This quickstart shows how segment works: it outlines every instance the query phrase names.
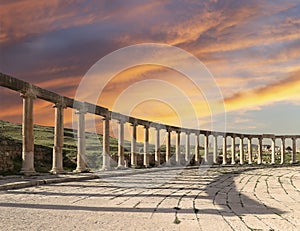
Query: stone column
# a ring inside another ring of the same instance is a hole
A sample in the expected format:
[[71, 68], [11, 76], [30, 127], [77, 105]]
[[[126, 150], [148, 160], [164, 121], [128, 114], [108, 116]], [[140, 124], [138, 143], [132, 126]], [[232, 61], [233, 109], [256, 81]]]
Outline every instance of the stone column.
[[116, 168], [120, 169], [124, 169], [125, 168], [124, 155], [124, 121], [120, 120], [118, 122], [119, 127], [118, 132], [118, 167]]
[[187, 131], [186, 134], [186, 140], [185, 155], [185, 161], [188, 165], [190, 162], [190, 132]]
[[222, 164], [224, 165], [227, 164], [227, 137], [225, 134], [223, 137], [223, 160]]
[[296, 137], [292, 137], [292, 151], [291, 162], [292, 164], [296, 163]]
[[23, 115], [22, 120], [23, 118], [22, 127], [22, 164], [21, 173], [25, 174], [26, 175], [30, 175], [35, 173], [34, 164], [34, 142], [33, 121], [33, 101], [36, 97], [34, 94], [29, 91], [20, 95], [23, 99]]
[[241, 165], [244, 164], [244, 150], [243, 146], [244, 142], [243, 144], [243, 137], [244, 139], [243, 135], [241, 138], [240, 136], [240, 163]]
[[272, 140], [272, 147], [271, 160], [271, 164], [275, 164], [275, 138], [270, 139]]
[[284, 164], [285, 162], [285, 139], [283, 136], [281, 139], [281, 162], [279, 163]]
[[231, 164], [233, 164], [234, 166], [235, 162], [235, 136], [232, 136], [231, 152]]
[[137, 166], [137, 162], [136, 149], [137, 133], [137, 125], [138, 124], [134, 123], [130, 126], [132, 126], [132, 131], [131, 148], [131, 168], [136, 168]]
[[196, 133], [195, 136], [195, 160], [196, 164], [200, 164], [200, 156], [199, 158], [200, 152], [200, 142], [199, 138], [200, 134]]
[[251, 164], [252, 164], [252, 158], [253, 160], [252, 155], [253, 155], [252, 152], [252, 138], [250, 137], [248, 137], [248, 163]]
[[87, 170], [86, 165], [86, 144], [85, 125], [85, 115], [87, 112], [84, 106], [84, 104], [81, 110], [80, 108], [76, 113], [78, 116], [78, 122], [77, 141], [77, 149], [78, 147], [77, 156], [77, 167], [75, 171], [76, 172], [83, 172]]
[[264, 138], [260, 137], [258, 139], [258, 158], [257, 162], [258, 164], [262, 164], [262, 139]]
[[63, 165], [63, 153], [62, 153], [64, 138], [64, 110], [65, 106], [61, 103], [57, 103], [54, 105], [55, 111], [55, 119], [54, 138], [53, 156], [52, 165], [52, 170], [49, 172], [56, 174], [62, 173], [64, 172]]
[[176, 163], [177, 165], [181, 165], [181, 160], [180, 145], [180, 136], [181, 132], [180, 131], [176, 131], [176, 154], [175, 152], [176, 158]]
[[149, 167], [149, 156], [148, 158], [149, 150], [149, 127], [150, 126], [146, 125], [144, 127], [144, 148], [143, 163], [144, 167]]
[[103, 118], [103, 149], [102, 153], [103, 157], [103, 165], [102, 170], [109, 170], [111, 169], [110, 162], [110, 136], [109, 138], [110, 130], [110, 115], [108, 115]]
[[171, 130], [167, 128], [166, 141], [166, 165], [169, 166], [171, 165], [170, 161], [171, 153]]
[[209, 148], [209, 144], [208, 146], [209, 140], [209, 135], [207, 134], [205, 134], [204, 139], [204, 161], [207, 165], [208, 161], [208, 154], [209, 150], [208, 150]]
[[160, 166], [160, 129], [158, 128], [156, 128], [156, 132], [155, 147], [155, 164], [156, 166]]
[[213, 163], [216, 164], [217, 164], [218, 149], [218, 144], [217, 140], [218, 136], [216, 135], [214, 135], [214, 146], [213, 159]]

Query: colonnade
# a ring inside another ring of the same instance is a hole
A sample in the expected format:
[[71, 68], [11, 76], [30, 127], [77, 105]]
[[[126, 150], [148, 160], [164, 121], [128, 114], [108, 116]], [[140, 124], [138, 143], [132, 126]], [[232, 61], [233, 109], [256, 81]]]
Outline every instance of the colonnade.
[[[25, 174], [32, 174], [35, 172], [34, 165], [34, 156], [33, 109], [34, 99], [39, 98], [54, 103], [55, 122], [52, 172], [57, 174], [63, 172], [63, 155], [62, 155], [64, 136], [64, 108], [73, 108], [78, 118], [77, 145], [78, 151], [76, 172], [83, 172], [87, 170], [86, 161], [86, 153], [85, 114], [90, 113], [101, 116], [103, 120], [103, 148], [102, 152], [103, 162], [102, 170], [107, 170], [111, 169], [110, 156], [110, 124], [112, 119], [118, 120], [118, 164], [117, 168], [122, 169], [126, 167], [124, 156], [124, 125], [128, 122], [131, 126], [131, 155], [130, 160], [132, 169], [138, 167], [137, 158], [137, 127], [142, 126], [144, 130], [144, 136], [143, 167], [149, 167], [149, 129], [155, 129], [154, 143], [155, 147], [154, 153], [155, 165], [158, 166], [162, 163], [167, 166], [176, 165], [188, 165], [193, 157], [196, 164], [202, 163], [211, 164], [220, 164], [220, 158], [223, 165], [231, 164], [233, 165], [238, 163], [242, 165], [246, 162], [251, 165], [252, 163], [263, 164], [263, 139], [271, 139], [271, 156], [270, 164], [276, 164], [276, 148], [275, 143], [276, 139], [281, 139], [280, 154], [280, 164], [286, 163], [286, 139], [292, 139], [292, 144], [291, 163], [296, 163], [296, 142], [300, 137], [295, 135], [289, 136], [281, 136], [270, 134], [255, 135], [232, 133], [226, 133], [203, 130], [182, 128], [143, 120], [119, 114], [99, 106], [77, 101], [37, 87], [28, 83], [0, 73], [0, 86], [6, 87], [20, 92], [23, 99], [22, 144], [22, 167], [21, 172]], [[166, 144], [165, 161], [161, 157], [161, 151], [160, 134], [161, 130], [165, 130], [166, 134], [165, 146]], [[185, 133], [185, 150], [183, 154], [181, 151], [181, 134]], [[176, 133], [175, 142], [175, 153], [171, 152], [172, 133]], [[218, 137], [222, 136], [222, 155], [220, 155], [218, 145]], [[195, 136], [194, 152], [191, 154], [191, 135]], [[209, 139], [211, 135], [213, 138], [213, 152], [210, 154]], [[253, 140], [257, 138], [257, 152], [254, 156], [253, 149]], [[200, 137], [203, 137], [203, 156], [200, 156]], [[231, 154], [229, 157], [227, 144], [230, 137], [231, 141]], [[238, 155], [237, 157], [236, 142], [237, 137], [239, 140]], [[246, 138], [248, 141], [247, 145], [243, 145]], [[212, 153], [212, 161], [210, 157]]]

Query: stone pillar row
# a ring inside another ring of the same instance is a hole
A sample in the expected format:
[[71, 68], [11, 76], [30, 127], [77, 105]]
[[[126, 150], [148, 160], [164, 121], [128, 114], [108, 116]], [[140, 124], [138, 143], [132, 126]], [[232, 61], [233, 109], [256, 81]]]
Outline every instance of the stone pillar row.
[[[23, 101], [23, 112], [22, 135], [23, 142], [22, 151], [22, 164], [21, 173], [26, 174], [35, 174], [34, 163], [34, 145], [33, 122], [33, 102], [36, 97], [30, 89], [26, 92], [21, 94]], [[64, 131], [64, 110], [66, 107], [62, 97], [60, 101], [54, 105], [55, 111], [55, 122], [54, 137], [52, 173], [57, 174], [64, 172], [63, 165], [63, 155], [62, 151], [63, 147]], [[85, 115], [87, 111], [83, 102], [81, 106], [76, 112], [78, 116], [78, 132], [77, 136], [78, 144], [77, 165], [76, 172], [83, 172], [87, 170], [86, 160], [85, 127]], [[230, 136], [232, 140], [231, 145], [231, 164], [235, 164], [236, 153], [235, 144], [236, 137], [240, 138], [239, 147], [240, 153], [239, 162], [242, 166], [245, 160], [244, 149], [244, 136], [236, 134], [227, 135], [223, 133], [223, 147], [222, 164], [227, 164], [227, 137]], [[271, 164], [275, 164], [276, 157], [275, 142], [275, 136], [254, 136], [244, 135], [248, 140], [248, 146], [247, 151], [249, 164], [253, 164], [252, 138], [258, 139], [258, 145], [257, 164], [262, 164], [262, 144], [263, 138], [270, 138], [272, 142]], [[111, 116], [109, 112], [103, 119], [103, 170], [110, 170], [109, 139], [109, 133]], [[175, 159], [176, 165], [181, 165], [183, 162], [188, 164], [191, 158], [190, 147], [190, 131], [184, 130], [186, 140], [185, 154], [181, 156], [180, 145], [181, 131], [176, 131], [176, 144]], [[121, 169], [125, 168], [124, 153], [124, 125], [126, 121], [118, 120], [118, 168]], [[284, 136], [280, 138], [281, 142], [280, 164], [285, 163], [285, 139], [292, 138], [292, 148], [291, 163], [296, 163], [296, 145], [297, 137], [291, 136]], [[137, 132], [137, 128], [138, 124], [135, 122], [131, 124], [132, 129], [131, 150], [131, 168], [137, 167], [137, 152], [136, 148]], [[144, 142], [143, 165], [149, 168], [149, 131], [150, 125], [144, 125]], [[172, 130], [170, 127], [166, 127], [166, 166], [171, 165], [171, 134]], [[160, 132], [161, 128], [157, 127], [155, 141], [155, 165], [159, 166], [161, 162], [160, 137]], [[209, 164], [209, 137], [211, 134], [207, 132], [204, 136], [204, 162]], [[218, 164], [218, 134], [213, 134], [214, 139], [212, 163]], [[199, 164], [200, 140], [200, 133], [195, 132], [195, 162]]]

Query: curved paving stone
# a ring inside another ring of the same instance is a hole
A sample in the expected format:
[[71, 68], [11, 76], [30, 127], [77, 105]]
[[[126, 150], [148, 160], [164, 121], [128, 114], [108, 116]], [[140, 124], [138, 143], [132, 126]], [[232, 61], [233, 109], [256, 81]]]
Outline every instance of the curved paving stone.
[[300, 165], [290, 167], [267, 168], [259, 167], [234, 167], [176, 170], [170, 170], [112, 177], [76, 182], [68, 182], [20, 189], [0, 191], [0, 230], [190, 230], [270, 230], [299, 230], [300, 224]]

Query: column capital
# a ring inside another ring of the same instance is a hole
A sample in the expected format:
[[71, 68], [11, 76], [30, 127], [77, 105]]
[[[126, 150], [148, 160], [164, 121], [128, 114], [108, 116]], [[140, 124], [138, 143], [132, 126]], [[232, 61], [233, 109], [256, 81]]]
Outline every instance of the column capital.
[[167, 126], [166, 125], [166, 130], [168, 133], [172, 132], [172, 131], [171, 127]]
[[59, 101], [54, 103], [53, 106], [53, 108], [59, 108], [57, 107], [63, 108], [67, 108], [66, 103], [65, 105], [64, 100], [62, 96]]
[[76, 108], [76, 110], [75, 114], [86, 114], [88, 110], [87, 109], [84, 102], [82, 103], [80, 103], [80, 107], [78, 108]]
[[139, 126], [138, 125], [137, 121], [135, 120], [129, 124], [131, 125], [129, 126], [135, 127]]
[[36, 99], [37, 97], [35, 93], [34, 95], [34, 91], [33, 93], [32, 89], [28, 89], [27, 91], [19, 93], [21, 94], [19, 95], [23, 98], [27, 98]]
[[117, 123], [120, 124], [125, 124], [127, 122], [125, 120], [121, 119], [117, 119]]

